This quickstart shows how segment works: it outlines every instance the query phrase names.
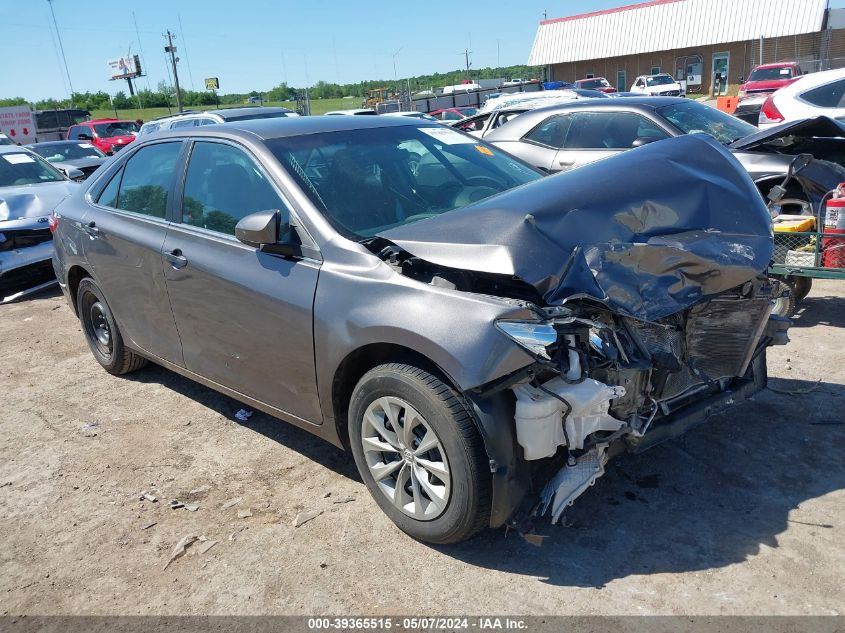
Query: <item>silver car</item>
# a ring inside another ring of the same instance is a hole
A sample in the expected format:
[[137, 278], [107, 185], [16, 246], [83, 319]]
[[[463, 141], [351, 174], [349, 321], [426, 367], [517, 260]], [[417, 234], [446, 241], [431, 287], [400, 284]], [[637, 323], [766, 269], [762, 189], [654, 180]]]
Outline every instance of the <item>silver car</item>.
[[[714, 142], [690, 135], [551, 178], [478, 139], [435, 123], [404, 118], [339, 116], [257, 121], [164, 133], [132, 144], [57, 210], [55, 270], [94, 357], [107, 371], [120, 376], [154, 362], [351, 450], [362, 479], [383, 511], [407, 534], [432, 543], [457, 543], [487, 526], [510, 525], [527, 532], [536, 513], [558, 519], [572, 501], [602, 475], [608, 458], [621, 451], [640, 451], [690, 428], [761, 389], [766, 383], [766, 346], [785, 342], [787, 321], [769, 318], [776, 290], [763, 274], [772, 255], [771, 220], [753, 185], [731, 154]], [[558, 471], [551, 479], [532, 482], [532, 475]]]
[[0, 149], [0, 303], [7, 303], [48, 287], [56, 283], [51, 263], [53, 248], [49, 223], [52, 212], [61, 201], [72, 193], [79, 185], [71, 181], [40, 157], [27, 149], [13, 145], [2, 145]]

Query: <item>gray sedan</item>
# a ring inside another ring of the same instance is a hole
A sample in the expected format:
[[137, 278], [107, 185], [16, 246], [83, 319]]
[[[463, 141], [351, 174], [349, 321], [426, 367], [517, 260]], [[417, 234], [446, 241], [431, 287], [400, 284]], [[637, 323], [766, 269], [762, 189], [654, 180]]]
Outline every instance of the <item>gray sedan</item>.
[[52, 142], [35, 143], [26, 147], [41, 156], [72, 180], [82, 181], [89, 177], [101, 165], [106, 161], [107, 156], [93, 145], [87, 142], [77, 141], [56, 141]]
[[[95, 359], [112, 375], [137, 371], [149, 360], [351, 450], [363, 481], [382, 510], [408, 535], [433, 543], [455, 543], [490, 525], [530, 530], [532, 512], [556, 519], [602, 474], [607, 460], [619, 451], [641, 451], [764, 388], [766, 346], [785, 342], [785, 321], [768, 318], [776, 288], [762, 275], [773, 253], [769, 215], [735, 158], [715, 142], [690, 135], [589, 166], [574, 176], [549, 177], [478, 139], [435, 123], [381, 115], [377, 117], [316, 117], [253, 121], [164, 133], [130, 144], [57, 210], [54, 268]], [[531, 482], [532, 475], [558, 471], [550, 481]], [[651, 208], [671, 208], [674, 213], [648, 214]], [[669, 182], [688, 194], [665, 191]]]

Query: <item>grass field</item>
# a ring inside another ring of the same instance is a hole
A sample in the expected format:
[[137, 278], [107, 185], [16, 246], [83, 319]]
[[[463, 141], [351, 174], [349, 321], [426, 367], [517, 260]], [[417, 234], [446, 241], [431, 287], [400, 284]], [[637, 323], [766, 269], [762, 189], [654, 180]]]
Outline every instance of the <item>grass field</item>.
[[[141, 119], [145, 122], [158, 117], [165, 116], [172, 113], [176, 113], [176, 108], [158, 107], [160, 108], [129, 109], [117, 110], [117, 118], [128, 120], [134, 120]], [[319, 115], [332, 110], [355, 108], [360, 107], [360, 99], [356, 98], [350, 99], [324, 99], [311, 101], [312, 114]], [[115, 118], [115, 111], [110, 109], [104, 109], [91, 111], [92, 118]], [[265, 102], [264, 106], [281, 106], [295, 110], [295, 102]], [[216, 109], [216, 106], [192, 106], [185, 108], [198, 111]], [[235, 105], [229, 105], [221, 107], [240, 107]]]

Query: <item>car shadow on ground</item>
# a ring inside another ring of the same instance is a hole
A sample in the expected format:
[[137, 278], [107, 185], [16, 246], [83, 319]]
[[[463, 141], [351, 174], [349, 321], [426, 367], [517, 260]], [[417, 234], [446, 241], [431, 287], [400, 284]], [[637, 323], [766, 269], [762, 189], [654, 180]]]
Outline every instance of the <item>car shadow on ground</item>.
[[845, 487], [845, 427], [841, 413], [845, 407], [845, 386], [772, 378], [768, 389], [729, 413], [715, 417], [683, 437], [666, 443], [641, 455], [624, 455], [609, 464], [607, 474], [582, 496], [565, 515], [561, 525], [538, 524], [537, 532], [548, 536], [539, 549], [527, 543], [517, 534], [491, 531], [461, 545], [435, 549], [479, 567], [538, 577], [545, 583], [564, 586], [600, 587], [617, 578], [658, 573], [679, 573], [717, 568], [739, 563], [758, 554], [762, 545], [777, 549], [779, 534], [792, 527], [804, 532], [808, 540], [821, 531], [832, 529], [827, 518], [801, 508], [801, 503]]
[[140, 382], [159, 384], [197, 402], [221, 415], [230, 421], [264, 436], [287, 447], [345, 477], [360, 481], [351, 453], [346, 452], [310, 433], [293, 425], [256, 410], [246, 421], [239, 420], [234, 415], [241, 409], [252, 411], [250, 407], [238, 401], [164, 368], [152, 364], [142, 370], [125, 376], [124, 378]]
[[797, 304], [796, 314], [792, 317], [793, 327], [811, 327], [819, 324], [834, 327], [845, 328], [845, 297], [819, 294], [812, 294]]

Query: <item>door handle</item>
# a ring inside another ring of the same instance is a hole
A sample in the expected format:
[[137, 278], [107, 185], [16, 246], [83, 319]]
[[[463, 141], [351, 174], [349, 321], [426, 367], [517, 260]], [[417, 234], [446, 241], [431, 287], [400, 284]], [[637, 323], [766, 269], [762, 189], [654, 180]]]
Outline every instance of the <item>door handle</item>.
[[559, 159], [558, 164], [563, 167], [569, 167], [575, 164], [575, 160], [560, 160]]
[[95, 238], [99, 236], [100, 230], [96, 225], [96, 224], [93, 220], [83, 227], [85, 232], [92, 238]]
[[187, 258], [183, 255], [181, 250], [177, 248], [172, 251], [164, 253], [165, 257], [173, 268], [177, 270], [185, 267], [188, 262]]

